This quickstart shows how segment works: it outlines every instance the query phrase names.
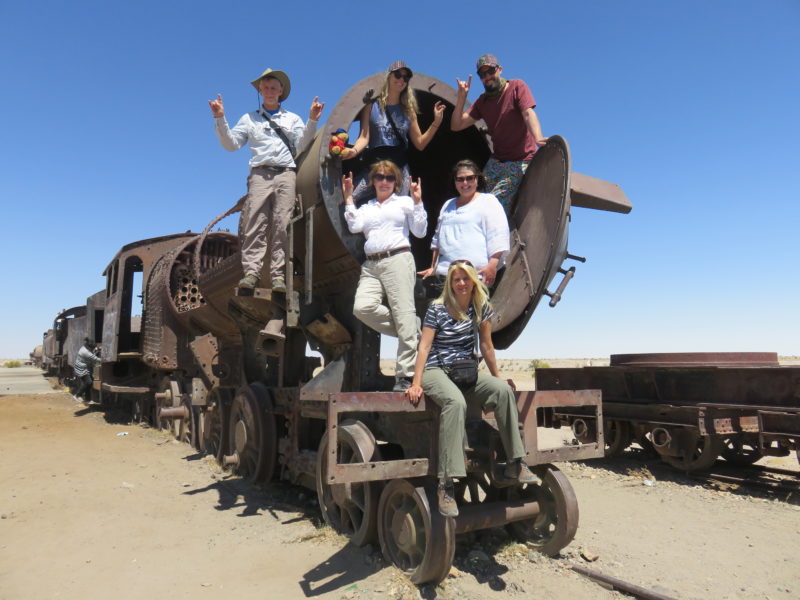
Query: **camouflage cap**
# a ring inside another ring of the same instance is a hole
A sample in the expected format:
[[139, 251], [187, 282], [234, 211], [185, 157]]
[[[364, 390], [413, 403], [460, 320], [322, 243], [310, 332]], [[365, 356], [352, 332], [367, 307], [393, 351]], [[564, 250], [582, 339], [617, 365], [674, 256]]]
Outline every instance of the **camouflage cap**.
[[484, 54], [477, 60], [476, 67], [476, 71], [479, 71], [481, 67], [486, 66], [495, 67], [499, 67], [500, 65], [497, 59], [494, 55], [490, 54]]

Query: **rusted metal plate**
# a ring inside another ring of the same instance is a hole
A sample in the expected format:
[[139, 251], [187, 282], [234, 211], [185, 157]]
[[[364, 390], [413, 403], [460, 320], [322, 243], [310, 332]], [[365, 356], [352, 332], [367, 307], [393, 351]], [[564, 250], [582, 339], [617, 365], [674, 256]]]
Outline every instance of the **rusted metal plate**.
[[[599, 390], [563, 390], [559, 391], [531, 391], [515, 392], [520, 421], [523, 427], [524, 440], [527, 452], [526, 461], [530, 466], [558, 461], [579, 460], [604, 456], [603, 409]], [[543, 425], [538, 422], [537, 408], [569, 408], [578, 407], [590, 408], [592, 412], [590, 416], [596, 420], [597, 439], [592, 443], [546, 449], [540, 449], [538, 441], [538, 428]]]
[[610, 356], [610, 366], [659, 366], [668, 367], [691, 366], [751, 366], [776, 367], [780, 365], [777, 353], [771, 352], [702, 352], [700, 353], [653, 353], [631, 354], [615, 354]]
[[632, 205], [619, 185], [572, 171], [570, 179], [570, 197], [572, 206], [581, 207], [626, 214], [632, 210]]
[[417, 458], [386, 461], [380, 461], [361, 463], [335, 464], [332, 470], [328, 470], [328, 483], [344, 483], [389, 480], [391, 479], [420, 477], [434, 474], [431, 469], [431, 461], [426, 458]]
[[147, 394], [151, 391], [149, 387], [141, 386], [133, 386], [115, 385], [104, 383], [102, 383], [102, 391], [112, 393], [137, 394]]
[[501, 349], [508, 348], [523, 330], [541, 298], [567, 256], [568, 218], [570, 207], [569, 191], [570, 171], [570, 156], [567, 141], [558, 136], [551, 136], [546, 146], [538, 150], [528, 168], [521, 184], [510, 221], [517, 234], [512, 236], [512, 247], [507, 258], [505, 271], [491, 298], [496, 312], [492, 322], [494, 345]]

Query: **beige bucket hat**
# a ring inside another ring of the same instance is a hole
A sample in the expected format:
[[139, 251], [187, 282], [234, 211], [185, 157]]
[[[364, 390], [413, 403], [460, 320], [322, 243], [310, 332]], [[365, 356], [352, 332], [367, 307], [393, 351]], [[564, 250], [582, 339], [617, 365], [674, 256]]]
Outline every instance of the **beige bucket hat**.
[[259, 81], [266, 77], [271, 77], [277, 79], [281, 84], [283, 88], [283, 91], [278, 101], [283, 101], [289, 96], [291, 88], [290, 80], [287, 74], [283, 71], [267, 68], [264, 72], [255, 79], [251, 81], [251, 84], [258, 90]]

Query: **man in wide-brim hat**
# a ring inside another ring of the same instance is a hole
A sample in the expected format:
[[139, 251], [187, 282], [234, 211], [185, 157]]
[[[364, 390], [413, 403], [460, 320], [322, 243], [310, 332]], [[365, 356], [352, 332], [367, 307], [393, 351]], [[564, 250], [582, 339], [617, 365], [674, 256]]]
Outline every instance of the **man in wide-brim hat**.
[[227, 123], [221, 94], [214, 100], [209, 102], [215, 121], [215, 131], [223, 147], [230, 151], [236, 151], [246, 144], [250, 146], [251, 152], [247, 197], [241, 211], [239, 226], [239, 236], [244, 277], [239, 283], [239, 287], [254, 288], [258, 286], [269, 241], [272, 240], [269, 271], [272, 291], [286, 292], [284, 269], [288, 238], [287, 229], [294, 204], [297, 166], [296, 159], [312, 142], [324, 105], [315, 97], [310, 107], [308, 123], [304, 124], [299, 116], [284, 109], [281, 104], [290, 95], [291, 83], [286, 72], [269, 68], [251, 82], [264, 99], [259, 109], [243, 115], [232, 130]]

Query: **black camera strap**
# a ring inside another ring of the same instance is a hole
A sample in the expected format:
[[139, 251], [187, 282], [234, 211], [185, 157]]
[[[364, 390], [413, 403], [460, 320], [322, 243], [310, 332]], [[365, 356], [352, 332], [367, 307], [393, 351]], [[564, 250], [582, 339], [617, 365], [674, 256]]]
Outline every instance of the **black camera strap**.
[[273, 121], [271, 115], [264, 110], [260, 110], [260, 114], [266, 121], [268, 126], [277, 134], [287, 147], [293, 160], [296, 155], [296, 149], [289, 139], [285, 131]]

